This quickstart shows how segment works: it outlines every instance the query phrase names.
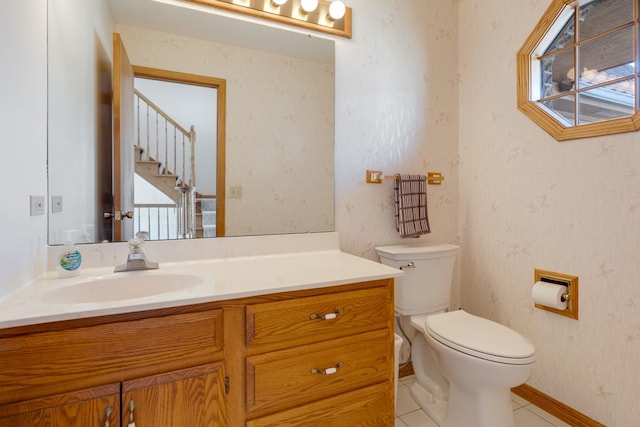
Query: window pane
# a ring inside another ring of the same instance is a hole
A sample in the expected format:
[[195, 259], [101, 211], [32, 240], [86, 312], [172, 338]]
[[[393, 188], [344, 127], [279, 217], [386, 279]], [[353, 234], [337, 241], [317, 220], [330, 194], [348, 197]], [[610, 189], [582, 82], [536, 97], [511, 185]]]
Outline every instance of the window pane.
[[567, 22], [557, 36], [551, 43], [545, 52], [545, 55], [557, 50], [573, 44], [575, 43], [574, 37], [575, 33], [575, 14], [572, 14]]
[[574, 85], [573, 77], [574, 63], [574, 49], [569, 49], [541, 60], [541, 65], [540, 69], [541, 75], [541, 89], [540, 87], [541, 98], [545, 98], [553, 95], [572, 90]]
[[543, 102], [542, 105], [547, 109], [565, 126], [575, 126], [575, 95], [570, 95]]
[[626, 28], [607, 35], [597, 38], [578, 47], [578, 61], [579, 65], [578, 69], [581, 70], [578, 88], [581, 88], [623, 77], [627, 77], [633, 75], [634, 70], [632, 64], [634, 60], [633, 51], [633, 27]]
[[580, 0], [581, 5], [579, 11], [579, 40], [583, 40], [624, 24], [632, 22], [634, 17], [633, 4], [633, 0], [598, 0], [590, 1]]
[[588, 90], [578, 94], [579, 104], [579, 119], [578, 124], [582, 124], [631, 116], [634, 112], [634, 107], [635, 79], [630, 79], [624, 81]]

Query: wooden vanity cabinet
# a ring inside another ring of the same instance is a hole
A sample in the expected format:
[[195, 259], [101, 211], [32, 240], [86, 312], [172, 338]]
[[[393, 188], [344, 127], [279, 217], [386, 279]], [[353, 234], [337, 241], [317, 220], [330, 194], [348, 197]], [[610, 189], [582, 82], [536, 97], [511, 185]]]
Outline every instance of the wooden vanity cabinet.
[[199, 366], [110, 385], [62, 394], [0, 407], [0, 427], [112, 427], [127, 426], [131, 419], [139, 426], [161, 426], [182, 427], [205, 426], [224, 426], [229, 424], [225, 402], [224, 375], [222, 363]]
[[91, 426], [110, 427], [120, 426], [120, 384], [111, 384], [104, 386], [71, 392], [28, 401], [0, 406], [0, 427], [87, 427]]
[[133, 419], [138, 426], [161, 426], [182, 427], [205, 426], [225, 426], [229, 424], [225, 393], [225, 374], [222, 363], [217, 363], [199, 366], [129, 381], [122, 382], [122, 400], [123, 426], [127, 426], [130, 419]]
[[[317, 425], [330, 426], [393, 426], [393, 279], [387, 279], [346, 285], [281, 293], [181, 307], [74, 320], [0, 330], [0, 427], [127, 427], [133, 401], [133, 419], [138, 427], [248, 426], [252, 427]], [[111, 410], [107, 422], [107, 407]]]
[[[222, 309], [169, 314], [164, 310], [143, 314], [121, 315], [41, 325], [37, 332], [30, 332], [31, 328], [0, 331], [0, 426], [61, 427], [120, 426], [121, 414], [127, 417], [122, 425], [128, 425], [129, 408], [120, 406], [122, 402], [136, 401], [134, 421], [145, 420], [147, 425], [155, 426], [190, 427], [215, 420], [214, 425], [228, 425], [228, 414], [224, 389], [225, 378], [222, 343]], [[106, 417], [106, 407], [111, 407], [111, 415]], [[158, 420], [172, 419], [170, 425]]]
[[326, 426], [393, 425], [393, 405], [394, 399], [393, 370], [393, 290], [391, 279], [346, 287], [340, 292], [295, 298], [288, 300], [247, 305], [247, 355], [246, 359], [247, 397], [247, 426], [321, 425]]

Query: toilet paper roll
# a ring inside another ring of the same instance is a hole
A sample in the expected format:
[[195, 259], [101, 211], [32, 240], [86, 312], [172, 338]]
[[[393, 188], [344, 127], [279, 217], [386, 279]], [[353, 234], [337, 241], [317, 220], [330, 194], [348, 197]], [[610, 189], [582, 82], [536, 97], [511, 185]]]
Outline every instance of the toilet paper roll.
[[532, 291], [532, 298], [536, 304], [560, 310], [565, 310], [568, 305], [568, 301], [562, 301], [562, 295], [568, 293], [568, 287], [566, 286], [545, 282], [539, 281], [534, 284]]

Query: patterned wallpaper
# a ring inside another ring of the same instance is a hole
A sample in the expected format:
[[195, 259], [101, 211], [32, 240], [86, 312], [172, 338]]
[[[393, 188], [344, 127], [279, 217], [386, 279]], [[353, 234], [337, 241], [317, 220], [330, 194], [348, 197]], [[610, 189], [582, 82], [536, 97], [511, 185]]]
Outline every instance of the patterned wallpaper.
[[[462, 306], [468, 311], [508, 325], [534, 341], [539, 358], [528, 384], [611, 427], [638, 426], [640, 409], [635, 400], [640, 390], [640, 285], [640, 263], [635, 259], [640, 252], [640, 135], [630, 134], [558, 143], [516, 109], [516, 53], [549, 4], [549, 0], [349, 0], [354, 10], [354, 40], [337, 42], [336, 89], [336, 223], [344, 250], [375, 260], [374, 245], [401, 242], [393, 226], [392, 183], [364, 184], [365, 169], [410, 173], [443, 172], [446, 178], [442, 186], [428, 186], [432, 233], [419, 239], [428, 242], [449, 242], [462, 244], [462, 254], [457, 264]], [[578, 321], [533, 308], [531, 295], [534, 267], [580, 276], [580, 317]]]
[[[535, 343], [539, 359], [528, 384], [609, 426], [625, 427], [639, 424], [640, 408], [635, 401], [640, 388], [640, 311], [639, 263], [635, 259], [640, 253], [640, 136], [634, 133], [558, 143], [516, 109], [516, 53], [549, 5], [549, 0], [535, 0], [507, 2], [495, 0], [461, 0], [460, 5], [460, 65], [460, 230], [462, 246], [462, 304], [469, 310], [505, 324], [524, 334]], [[533, 308], [530, 294], [534, 267], [580, 276], [580, 319], [576, 321]]]
[[457, 29], [457, 5], [448, 1], [402, 0], [389, 1], [350, 0], [349, 5], [354, 9], [353, 20], [354, 36], [352, 41], [336, 40], [336, 229], [341, 233], [341, 249], [377, 261], [374, 246], [403, 242], [395, 229], [393, 194], [393, 182], [389, 180], [377, 185], [364, 183], [366, 169], [381, 170], [386, 174], [405, 173], [426, 175], [428, 171], [442, 172], [446, 178], [443, 186], [428, 186], [429, 214], [432, 233], [410, 241], [457, 242], [458, 206], [458, 143], [457, 138], [458, 116]]

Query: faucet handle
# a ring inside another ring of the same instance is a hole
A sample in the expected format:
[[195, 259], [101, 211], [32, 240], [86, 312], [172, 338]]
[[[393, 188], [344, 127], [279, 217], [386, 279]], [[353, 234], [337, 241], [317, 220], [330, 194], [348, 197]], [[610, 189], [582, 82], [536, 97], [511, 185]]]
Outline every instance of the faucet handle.
[[128, 240], [128, 243], [130, 250], [131, 253], [137, 253], [144, 245], [144, 240], [138, 237], [131, 238], [133, 239]]
[[140, 231], [135, 234], [135, 237], [141, 240], [149, 240], [150, 236], [149, 232], [147, 231]]

